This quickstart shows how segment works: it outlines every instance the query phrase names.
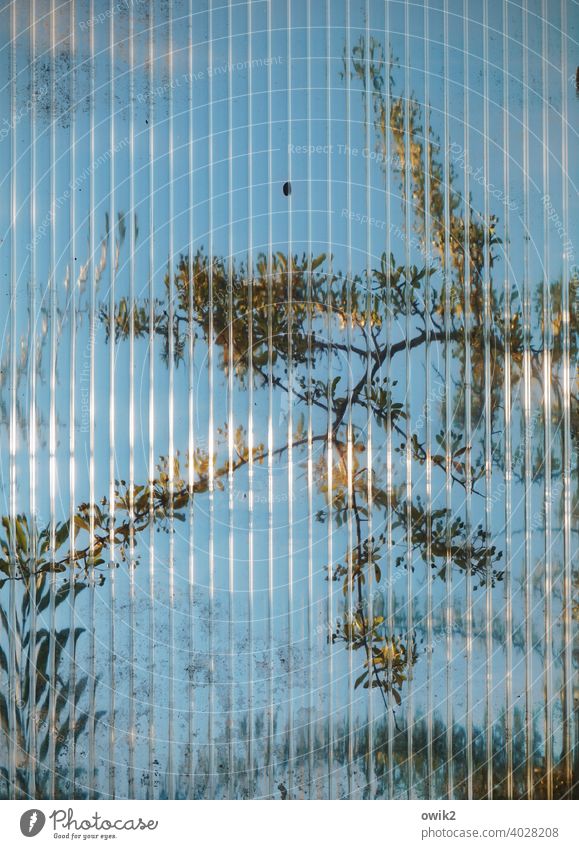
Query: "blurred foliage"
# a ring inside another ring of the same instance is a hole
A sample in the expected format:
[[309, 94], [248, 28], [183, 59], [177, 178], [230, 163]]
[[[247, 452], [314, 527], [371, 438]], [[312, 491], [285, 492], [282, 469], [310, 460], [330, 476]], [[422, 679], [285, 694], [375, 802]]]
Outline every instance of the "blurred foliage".
[[[62, 605], [70, 605], [72, 598], [87, 588], [87, 582], [66, 580], [58, 584], [45, 570], [22, 577], [26, 590], [19, 600], [14, 617], [0, 605], [0, 623], [10, 638], [7, 652], [0, 645], [0, 670], [12, 683], [13, 691], [8, 689], [0, 693], [0, 727], [14, 748], [15, 784], [11, 794], [39, 799], [70, 796], [71, 789], [82, 785], [83, 766], [77, 765], [74, 777], [69, 773], [67, 757], [72, 740], [76, 743], [92, 722], [93, 730], [106, 712], [100, 709], [92, 714], [77, 708], [82, 696], [89, 686], [96, 687], [97, 681], [90, 681], [88, 675], [71, 674], [71, 657], [85, 628], [76, 626], [72, 635], [70, 627], [57, 627], [52, 617]], [[24, 558], [28, 535], [23, 522], [19, 522], [20, 554]], [[0, 768], [0, 776], [8, 788], [10, 780], [10, 766], [2, 764]], [[71, 714], [71, 703], [76, 709]]]

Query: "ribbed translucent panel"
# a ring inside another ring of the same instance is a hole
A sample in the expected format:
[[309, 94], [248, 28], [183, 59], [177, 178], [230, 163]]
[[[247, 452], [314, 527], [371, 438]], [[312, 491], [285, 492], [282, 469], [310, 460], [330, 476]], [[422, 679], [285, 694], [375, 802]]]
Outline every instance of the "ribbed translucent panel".
[[4, 0], [0, 4], [0, 154], [3, 165], [0, 213], [0, 796], [7, 798], [308, 798], [537, 799], [577, 797], [579, 444], [578, 81], [579, 12], [575, 0], [361, 0]]

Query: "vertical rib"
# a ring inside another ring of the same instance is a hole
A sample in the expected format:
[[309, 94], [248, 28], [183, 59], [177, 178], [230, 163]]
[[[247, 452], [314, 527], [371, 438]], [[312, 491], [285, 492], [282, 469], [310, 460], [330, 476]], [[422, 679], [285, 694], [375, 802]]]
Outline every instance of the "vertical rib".
[[[10, 295], [10, 391], [9, 502], [10, 554], [12, 579], [10, 583], [9, 606], [10, 631], [9, 684], [9, 747], [9, 787], [13, 798], [18, 798], [17, 775], [17, 762], [20, 737], [17, 730], [17, 703], [20, 699], [20, 690], [18, 678], [18, 645], [20, 641], [16, 610], [16, 582], [18, 578], [16, 539], [17, 484], [16, 480], [17, 408], [17, 346], [16, 342], [17, 274], [16, 261], [17, 239], [17, 182], [16, 178], [17, 146], [17, 125], [15, 124], [12, 131], [11, 164], [11, 226], [12, 230], [11, 251]], [[16, 61], [16, 0], [12, 0], [11, 9], [11, 117], [15, 116], [17, 104]]]
[[413, 680], [412, 657], [413, 623], [413, 582], [412, 577], [413, 565], [412, 524], [412, 444], [411, 421], [411, 353], [410, 340], [412, 332], [411, 312], [413, 291], [410, 280], [410, 250], [412, 205], [410, 148], [411, 146], [410, 105], [410, 9], [407, 2], [405, 8], [405, 68], [404, 101], [405, 148], [404, 155], [404, 189], [403, 194], [404, 212], [406, 281], [405, 279], [406, 393], [406, 532], [407, 549], [406, 554], [407, 578], [407, 639], [408, 681], [406, 718], [408, 754], [408, 797], [413, 798], [414, 789], [413, 784], [414, 763], [413, 744]]
[[[30, 519], [30, 532], [29, 547], [32, 565], [32, 573], [29, 580], [29, 606], [31, 619], [28, 652], [29, 677], [28, 688], [30, 702], [28, 756], [29, 763], [27, 789], [32, 798], [36, 798], [37, 722], [36, 685], [37, 678], [36, 659], [37, 628], [36, 591], [37, 584], [36, 567], [38, 560], [37, 533], [37, 503], [36, 499], [37, 463], [36, 451], [37, 429], [36, 401], [37, 369], [36, 320], [37, 276], [36, 248], [34, 241], [36, 226], [36, 115], [34, 96], [30, 103], [31, 116], [31, 146], [30, 155], [31, 177], [30, 216], [31, 263], [30, 284], [30, 357], [29, 459]], [[36, 1], [31, 0], [30, 37], [31, 87], [34, 93], [36, 84]]]
[[[267, 726], [268, 778], [268, 797], [272, 799], [274, 790], [273, 758], [274, 748], [274, 706], [273, 695], [274, 649], [273, 645], [274, 633], [273, 619], [274, 605], [274, 579], [273, 570], [274, 548], [273, 519], [273, 444], [274, 440], [273, 429], [273, 286], [272, 274], [273, 256], [272, 231], [272, 192], [273, 176], [272, 153], [272, 75], [270, 61], [267, 72], [268, 88], [268, 135], [267, 139], [268, 157], [268, 223], [267, 246], [268, 328], [268, 435], [267, 439], [268, 463], [268, 626], [267, 630], [268, 650], [268, 722]], [[272, 0], [267, 1], [267, 56], [271, 59]]]
[[[95, 531], [95, 422], [96, 418], [95, 397], [95, 325], [96, 303], [95, 234], [95, 194], [94, 167], [91, 167], [89, 190], [89, 266], [90, 270], [89, 341], [90, 370], [89, 381], [89, 502], [90, 506], [89, 525], [89, 555], [94, 565], [95, 549], [94, 545]], [[96, 679], [96, 591], [95, 568], [93, 564], [90, 585], [90, 606], [89, 619], [90, 641], [89, 705], [88, 754], [88, 797], [96, 797]], [[89, 39], [90, 61], [90, 97], [89, 101], [90, 141], [90, 164], [95, 162], [95, 124], [94, 120], [95, 100], [95, 54], [94, 27], [91, 26]], [[94, 0], [90, 0], [90, 17], [94, 19]]]
[[[234, 756], [233, 733], [235, 688], [234, 683], [234, 647], [235, 643], [234, 624], [234, 518], [234, 426], [233, 403], [234, 343], [233, 321], [233, 266], [234, 262], [233, 251], [233, 109], [232, 70], [228, 75], [228, 251], [228, 352], [229, 360], [227, 364], [228, 392], [228, 478], [229, 500], [229, 533], [228, 537], [229, 555], [229, 675], [230, 681], [227, 731], [229, 768], [229, 799], [234, 796]], [[228, 67], [233, 69], [232, 10], [232, 2], [228, 0]]]
[[510, 180], [509, 162], [510, 148], [509, 117], [509, 10], [506, 3], [503, 7], [503, 163], [504, 203], [503, 211], [505, 236], [503, 250], [505, 268], [504, 277], [504, 337], [505, 341], [504, 364], [504, 413], [505, 445], [505, 575], [504, 579], [505, 609], [505, 638], [506, 661], [505, 686], [505, 721], [507, 784], [507, 799], [513, 799], [513, 767], [512, 688], [513, 682], [512, 669], [513, 657], [512, 646], [513, 624], [512, 597], [512, 441], [511, 429], [512, 425], [511, 352], [511, 309], [509, 223], [510, 210], [509, 206]]
[[[563, 641], [564, 716], [563, 720], [564, 736], [563, 754], [565, 779], [568, 795], [572, 793], [573, 781], [573, 607], [571, 535], [572, 497], [571, 462], [573, 449], [570, 410], [571, 386], [570, 329], [570, 283], [569, 252], [566, 247], [563, 253], [562, 296], [561, 300], [562, 322], [563, 415], [563, 472], [564, 494], [563, 538]], [[562, 53], [561, 76], [561, 96], [562, 100], [561, 115], [562, 154], [561, 158], [562, 176], [562, 212], [564, 233], [569, 233], [568, 110], [568, 68], [567, 4], [566, 0], [561, 0], [561, 49]]]
[[[366, 543], [367, 547], [367, 629], [368, 635], [367, 655], [369, 676], [368, 699], [367, 777], [367, 797], [372, 800], [375, 790], [373, 723], [373, 693], [372, 680], [373, 658], [373, 634], [374, 620], [373, 609], [374, 575], [372, 506], [373, 502], [372, 483], [372, 364], [372, 274], [371, 229], [370, 221], [371, 215], [370, 156], [367, 155], [365, 165], [365, 199], [367, 220], [366, 231], [366, 312], [365, 323], [366, 351], [366, 403], [367, 425], [366, 467], [367, 527]], [[370, 73], [370, 1], [366, 0], [365, 9], [366, 26], [365, 31], [366, 50], [365, 81], [365, 147], [368, 153], [371, 149], [370, 129], [373, 111], [373, 97]]]
[[154, 233], [155, 229], [154, 198], [154, 164], [155, 160], [154, 127], [155, 114], [154, 105], [154, 14], [155, 4], [151, 0], [149, 7], [148, 60], [149, 70], [149, 159], [148, 163], [149, 177], [149, 326], [148, 333], [149, 363], [148, 452], [149, 516], [149, 611], [148, 634], [149, 678], [149, 706], [148, 717], [149, 735], [148, 770], [149, 779], [148, 798], [155, 798], [155, 742], [156, 736], [155, 715], [155, 548], [154, 505], [155, 451], [154, 443], [155, 431], [155, 289], [154, 285], [155, 267]]
[[[351, 87], [350, 78], [351, 48], [350, 19], [350, 0], [346, 0], [346, 118], [347, 156], [346, 175], [348, 216], [347, 223], [347, 273], [346, 285], [347, 377], [346, 462], [347, 484], [347, 580], [348, 584], [347, 601], [348, 610], [347, 618], [352, 634], [354, 626], [353, 586], [353, 562], [352, 551], [353, 541], [352, 474], [352, 395], [353, 391], [351, 359], [352, 331], [352, 236], [351, 226], [352, 189], [350, 153], [351, 147]], [[354, 744], [353, 689], [353, 651], [349, 649], [348, 654], [347, 770], [348, 798], [352, 799], [353, 791], [352, 779]], [[341, 461], [343, 466], [343, 446], [339, 446]]]
[[[288, 656], [287, 660], [288, 674], [288, 793], [290, 800], [294, 795], [294, 766], [293, 699], [293, 445], [293, 341], [292, 337], [293, 329], [293, 210], [292, 195], [290, 191], [288, 198], [289, 211], [288, 216], [288, 259], [287, 288], [288, 310], [288, 412], [287, 433], [288, 455]], [[288, 54], [287, 75], [287, 88], [288, 164], [288, 173], [287, 178], [291, 187], [292, 171], [292, 57], [291, 0], [287, 0], [287, 50]]]
[[[49, 744], [49, 788], [50, 798], [55, 798], [56, 794], [56, 645], [56, 594], [57, 574], [55, 569], [56, 549], [55, 531], [56, 523], [56, 444], [57, 440], [56, 423], [56, 356], [58, 332], [57, 326], [56, 273], [56, 239], [55, 235], [56, 193], [56, 149], [55, 116], [52, 110], [50, 130], [50, 209], [51, 213], [49, 294], [50, 300], [50, 386], [49, 431], [49, 490], [50, 512], [50, 541], [49, 545], [51, 565], [50, 588], [49, 643], [50, 668], [49, 675], [49, 711], [48, 722]], [[51, 70], [50, 97], [51, 107], [55, 102], [55, 88], [56, 46], [55, 23], [56, 17], [55, 0], [51, 0], [50, 15], [50, 32]]]
[[529, 60], [528, 37], [528, 0], [524, 0], [522, 9], [523, 91], [523, 200], [524, 212], [523, 287], [522, 303], [523, 315], [523, 380], [524, 384], [523, 401], [524, 478], [524, 510], [525, 514], [524, 531], [524, 613], [525, 635], [525, 726], [527, 798], [532, 799], [534, 794], [533, 781], [533, 763], [534, 759], [533, 742], [532, 683], [532, 558], [531, 542], [532, 527], [531, 514], [532, 504], [531, 477], [532, 465], [531, 442], [531, 362], [530, 341], [531, 299], [529, 279], [529, 143], [528, 64]]
[[[76, 444], [75, 421], [76, 406], [75, 390], [76, 342], [76, 300], [77, 282], [75, 248], [76, 242], [76, 211], [75, 192], [71, 190], [70, 203], [70, 233], [68, 278], [70, 289], [70, 357], [69, 364], [70, 376], [69, 399], [69, 505], [70, 585], [70, 642], [69, 717], [69, 763], [72, 799], [76, 794], [76, 637], [75, 582], [76, 578], [75, 561], [75, 481], [76, 477], [75, 462]], [[74, 187], [76, 174], [76, 120], [75, 109], [76, 87], [76, 61], [75, 4], [70, 4], [70, 50], [71, 54], [70, 101], [70, 186]]]
[[[483, 289], [483, 311], [485, 410], [485, 526], [487, 547], [490, 540], [492, 524], [491, 510], [492, 474], [492, 380], [490, 356], [491, 336], [491, 292], [490, 269], [490, 245], [489, 170], [489, 94], [488, 71], [488, 0], [483, 0], [483, 162], [484, 184], [484, 233], [483, 262], [484, 266]], [[492, 651], [493, 647], [492, 562], [491, 556], [487, 554], [486, 569], [486, 629], [486, 687], [485, 691], [486, 711], [486, 754], [487, 776], [487, 799], [493, 799], [493, 737], [492, 714]]]
[[432, 370], [430, 336], [432, 329], [430, 306], [431, 295], [430, 280], [430, 255], [432, 241], [430, 199], [431, 186], [430, 181], [431, 164], [430, 129], [430, 94], [429, 73], [430, 63], [429, 0], [425, 0], [424, 29], [424, 43], [425, 53], [424, 142], [425, 158], [424, 173], [425, 179], [424, 234], [424, 244], [426, 268], [425, 281], [425, 308], [424, 312], [426, 321], [425, 358], [426, 379], [425, 384], [425, 408], [426, 444], [425, 485], [427, 590], [426, 609], [427, 653], [427, 720], [426, 724], [427, 744], [427, 767], [426, 798], [434, 798], [433, 777], [434, 771], [433, 756], [433, 689], [432, 685], [433, 669], [433, 613], [432, 580], [430, 574], [430, 565], [432, 561], [432, 470], [431, 447], [431, 396], [432, 388], [431, 371]]
[[113, 241], [113, 248], [111, 260], [111, 281], [109, 297], [109, 479], [109, 547], [110, 551], [109, 570], [110, 597], [109, 602], [109, 713], [109, 797], [115, 798], [115, 778], [116, 774], [115, 753], [116, 736], [115, 731], [115, 710], [116, 706], [115, 619], [116, 596], [115, 579], [116, 566], [115, 561], [115, 528], [116, 518], [115, 511], [115, 403], [115, 283], [118, 266], [119, 246], [117, 240], [115, 220], [115, 123], [115, 52], [114, 11], [113, 0], [110, 0], [109, 46], [110, 54], [110, 80], [109, 84], [110, 120], [110, 218]]
[[331, 45], [331, 0], [326, 0], [326, 124], [328, 149], [326, 178], [327, 182], [327, 220], [328, 236], [327, 259], [327, 284], [326, 301], [328, 337], [328, 386], [327, 403], [328, 407], [327, 426], [327, 473], [328, 509], [327, 526], [328, 530], [327, 605], [328, 681], [328, 733], [327, 756], [328, 780], [328, 799], [335, 799], [333, 767], [334, 745], [334, 688], [333, 677], [334, 673], [333, 628], [333, 463], [332, 406], [331, 388], [333, 379], [333, 355], [332, 346], [333, 324], [333, 305], [332, 298], [333, 280], [332, 181], [332, 152]]
[[448, 1], [444, 0], [444, 104], [443, 111], [444, 119], [443, 140], [444, 164], [444, 310], [445, 394], [445, 458], [446, 530], [445, 578], [446, 582], [446, 670], [447, 692], [446, 706], [447, 710], [446, 741], [447, 769], [447, 793], [449, 800], [454, 798], [453, 734], [454, 728], [452, 693], [453, 627], [452, 574], [453, 566], [451, 554], [452, 536], [452, 412], [452, 352], [450, 340], [451, 324], [451, 278], [450, 243], [451, 236], [450, 221], [450, 181], [451, 177], [449, 159], [449, 106], [448, 83], [450, 71], [449, 66]]
[[467, 12], [463, 24], [464, 52], [464, 234], [464, 303], [465, 347], [465, 440], [466, 447], [465, 458], [466, 469], [465, 482], [466, 493], [465, 530], [467, 551], [466, 566], [467, 570], [466, 581], [466, 698], [467, 794], [469, 800], [473, 798], [473, 663], [473, 587], [471, 562], [472, 540], [472, 404], [471, 293], [470, 223], [471, 217], [469, 177], [469, 136], [470, 116], [468, 16]]
[[248, 761], [247, 779], [248, 783], [248, 797], [252, 798], [253, 788], [253, 771], [254, 751], [253, 728], [253, 600], [254, 567], [253, 558], [253, 386], [253, 324], [252, 320], [253, 300], [253, 148], [253, 99], [252, 95], [253, 79], [252, 67], [253, 61], [253, 25], [252, 4], [248, 3], [248, 173], [248, 227], [247, 296], [248, 346], [247, 354], [248, 362], [248, 510], [248, 648], [248, 745], [247, 753]]
[[194, 343], [195, 335], [193, 327], [194, 311], [194, 275], [195, 265], [193, 257], [194, 231], [194, 179], [193, 78], [193, 0], [189, 0], [188, 43], [188, 54], [190, 81], [189, 94], [188, 147], [189, 206], [188, 295], [188, 489], [189, 493], [188, 512], [188, 598], [189, 632], [188, 707], [188, 731], [190, 799], [194, 798], [195, 753], [194, 749], [195, 691], [194, 671], [195, 621], [194, 605], [195, 601], [194, 585], [195, 577], [194, 516], [195, 455], [194, 408]]
[[307, 385], [308, 389], [307, 396], [308, 415], [307, 432], [307, 490], [308, 512], [308, 559], [307, 604], [308, 674], [308, 691], [309, 697], [307, 723], [308, 776], [308, 798], [312, 800], [312, 793], [314, 785], [313, 716], [314, 709], [313, 692], [314, 679], [313, 670], [314, 651], [313, 646], [313, 473], [312, 438], [313, 434], [312, 411], [312, 239], [312, 215], [311, 121], [311, 1], [307, 0], [307, 41], [306, 88], [307, 92], [306, 105], [307, 135], [307, 262], [307, 288], [306, 292], [307, 308]]
[[135, 747], [136, 725], [135, 694], [135, 582], [135, 508], [134, 503], [135, 473], [134, 449], [135, 419], [135, 393], [134, 382], [135, 360], [134, 344], [135, 334], [135, 234], [136, 224], [134, 178], [135, 161], [134, 156], [134, 101], [135, 95], [134, 72], [134, 14], [129, 9], [129, 200], [129, 434], [129, 556], [127, 565], [129, 574], [129, 616], [128, 725], [128, 798], [135, 798]]
[[[208, 127], [209, 149], [208, 155], [209, 225], [208, 245], [209, 259], [209, 327], [208, 350], [209, 431], [208, 440], [209, 468], [209, 598], [209, 785], [209, 798], [214, 798], [215, 776], [215, 747], [213, 742], [214, 686], [215, 669], [214, 662], [214, 630], [213, 625], [214, 613], [215, 573], [214, 548], [214, 532], [215, 528], [214, 503], [214, 362], [213, 336], [214, 332], [213, 321], [213, 256], [214, 252], [213, 241], [214, 224], [213, 215], [213, 95], [212, 74], [209, 78], [209, 120]], [[211, 69], [213, 65], [213, 4], [210, 0], [208, 9], [209, 23], [208, 39], [209, 43], [208, 63]]]
[[[393, 325], [392, 319], [391, 238], [392, 221], [391, 216], [391, 184], [392, 180], [391, 153], [391, 55], [390, 32], [390, 5], [386, 3], [385, 18], [386, 101], [385, 132], [386, 177], [386, 262], [387, 276], [386, 303], [386, 335], [387, 353], [385, 362], [386, 374], [386, 384], [390, 393], [392, 392], [392, 356], [391, 352]], [[393, 603], [393, 500], [392, 415], [387, 417], [386, 442], [386, 476], [387, 498], [386, 534], [387, 544], [387, 632], [389, 641], [393, 645], [395, 626]], [[387, 715], [388, 742], [387, 747], [387, 799], [394, 798], [394, 710], [391, 705]], [[388, 681], [392, 681], [393, 669], [393, 653], [389, 651], [387, 666]]]
[[175, 699], [174, 694], [174, 611], [175, 599], [174, 576], [174, 549], [175, 543], [174, 510], [175, 459], [174, 436], [174, 258], [173, 235], [174, 200], [174, 143], [172, 86], [173, 82], [173, 0], [169, 0], [168, 9], [168, 52], [169, 96], [169, 238], [168, 275], [169, 279], [168, 292], [168, 323], [167, 327], [168, 341], [169, 403], [168, 453], [169, 537], [169, 562], [168, 566], [169, 600], [168, 620], [169, 636], [169, 654], [168, 673], [169, 681], [168, 704], [168, 760], [167, 764], [168, 782], [168, 796], [171, 800], [175, 795], [174, 732]]

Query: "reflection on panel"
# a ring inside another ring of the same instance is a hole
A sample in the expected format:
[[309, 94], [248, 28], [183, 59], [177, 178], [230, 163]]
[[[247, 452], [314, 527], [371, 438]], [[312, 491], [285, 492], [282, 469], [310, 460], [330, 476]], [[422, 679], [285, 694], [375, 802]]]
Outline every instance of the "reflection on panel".
[[5, 798], [570, 798], [577, 795], [578, 272], [575, 250], [577, 210], [575, 64], [579, 18], [572, 2], [512, 2], [453, 0], [422, 2], [140, 0], [118, 4], [92, 0], [32, 0], [0, 4], [0, 144], [3, 162], [0, 406], [0, 795]]

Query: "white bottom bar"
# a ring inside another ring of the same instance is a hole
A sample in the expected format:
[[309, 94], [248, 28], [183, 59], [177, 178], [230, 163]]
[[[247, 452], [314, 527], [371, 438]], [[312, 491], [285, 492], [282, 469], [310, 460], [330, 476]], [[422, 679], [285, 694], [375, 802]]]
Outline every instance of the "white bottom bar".
[[[243, 845], [256, 849], [293, 849], [297, 846], [356, 846], [369, 837], [382, 845], [413, 849], [417, 847], [543, 847], [570, 849], [577, 846], [577, 802], [558, 801], [542, 804], [524, 801], [425, 802], [415, 800], [375, 802], [309, 801], [296, 802], [179, 801], [31, 802], [2, 802], [3, 843], [7, 846], [30, 845], [29, 838], [34, 837], [34, 845], [111, 844], [128, 847], [156, 846], [191, 847], [202, 844], [220, 847]], [[377, 827], [374, 836], [367, 833], [368, 815]]]

